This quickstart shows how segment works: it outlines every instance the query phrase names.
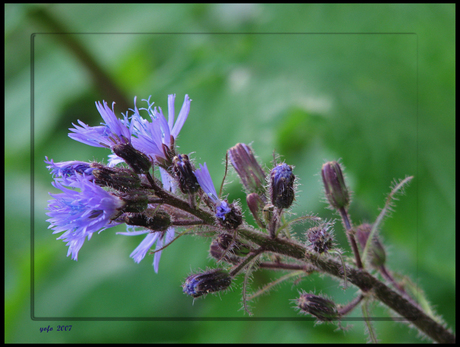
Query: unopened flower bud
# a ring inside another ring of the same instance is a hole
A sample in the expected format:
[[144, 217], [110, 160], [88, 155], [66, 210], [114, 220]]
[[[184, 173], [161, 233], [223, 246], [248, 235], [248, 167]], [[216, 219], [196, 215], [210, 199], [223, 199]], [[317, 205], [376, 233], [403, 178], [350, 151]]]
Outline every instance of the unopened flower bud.
[[224, 249], [220, 246], [216, 238], [211, 243], [209, 252], [212, 257], [217, 261], [224, 261], [230, 264], [236, 265], [240, 262], [240, 258], [233, 254], [231, 252]]
[[292, 166], [283, 163], [278, 165], [271, 170], [271, 200], [272, 204], [278, 208], [289, 208], [293, 202], [295, 194], [294, 191], [294, 184], [295, 176], [292, 172]]
[[221, 291], [226, 289], [230, 286], [231, 282], [231, 278], [227, 272], [221, 269], [213, 269], [205, 272], [194, 274], [188, 277], [182, 285], [184, 293], [196, 298], [209, 293]]
[[263, 216], [263, 211], [265, 204], [261, 197], [256, 193], [251, 193], [246, 196], [246, 201], [249, 208], [254, 218], [257, 223], [261, 228], [265, 228], [265, 225], [262, 220]]
[[92, 164], [97, 166], [92, 172], [97, 184], [109, 187], [121, 191], [127, 191], [139, 188], [141, 183], [139, 176], [129, 169], [123, 168], [110, 167], [104, 166], [100, 164]]
[[227, 250], [232, 253], [238, 256], [243, 257], [247, 255], [250, 251], [249, 247], [243, 243], [239, 241], [234, 241], [232, 235], [224, 233], [225, 234], [219, 234], [216, 239], [216, 240], [219, 245], [223, 250]]
[[195, 175], [193, 174], [194, 169], [191, 164], [187, 155], [183, 154], [179, 154], [173, 158], [173, 170], [177, 179], [180, 190], [185, 194], [191, 194], [197, 192], [200, 186], [199, 185]]
[[333, 234], [329, 231], [330, 227], [330, 223], [324, 223], [320, 225], [310, 228], [307, 232], [307, 236], [310, 243], [311, 248], [316, 252], [321, 254], [330, 250], [333, 246]]
[[302, 312], [307, 313], [315, 317], [321, 321], [331, 321], [336, 319], [339, 317], [336, 305], [334, 302], [322, 296], [309, 293], [303, 293], [296, 301], [298, 306]]
[[325, 193], [330, 205], [336, 209], [345, 208], [349, 204], [350, 200], [350, 195], [345, 183], [342, 171], [339, 162], [333, 161], [323, 164], [321, 173], [325, 189]]
[[141, 226], [155, 231], [166, 231], [171, 224], [171, 220], [170, 216], [166, 212], [159, 210], [152, 209], [148, 209], [142, 213], [125, 213], [123, 216], [123, 220], [126, 224], [131, 225]]
[[135, 173], [140, 174], [147, 173], [151, 167], [151, 163], [148, 157], [143, 153], [134, 148], [131, 144], [119, 144], [112, 147], [112, 151], [118, 156], [125, 160], [126, 163], [133, 169]]
[[239, 143], [228, 150], [229, 159], [232, 165], [239, 176], [244, 186], [249, 193], [257, 193], [263, 196], [265, 195], [265, 173], [257, 161], [251, 149], [247, 144]]
[[[374, 237], [371, 244], [368, 250], [368, 254], [370, 263], [374, 268], [378, 268], [384, 264], [386, 260], [386, 253], [384, 248], [378, 237]], [[356, 228], [356, 237], [360, 245], [362, 250], [364, 250], [371, 231], [372, 229], [372, 225], [366, 223], [361, 225]]]

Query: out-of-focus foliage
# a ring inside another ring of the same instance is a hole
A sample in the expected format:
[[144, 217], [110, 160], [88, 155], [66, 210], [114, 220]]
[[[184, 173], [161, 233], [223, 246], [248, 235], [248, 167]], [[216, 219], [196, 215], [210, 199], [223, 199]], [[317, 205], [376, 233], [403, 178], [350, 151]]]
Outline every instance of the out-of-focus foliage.
[[[364, 327], [358, 320], [346, 335], [327, 325], [313, 327], [313, 322], [282, 319], [299, 317], [289, 300], [296, 298], [298, 289], [323, 291], [341, 304], [353, 297], [354, 289], [342, 292], [333, 280], [315, 275], [294, 286], [288, 282], [253, 304], [254, 317], [273, 317], [273, 321], [242, 320], [240, 280], [228, 292], [194, 302], [181, 293], [180, 283], [192, 270], [215, 266], [207, 256], [210, 239], [184, 236], [163, 252], [159, 274], [154, 274], [151, 255], [137, 265], [128, 256], [142, 239], [119, 236], [110, 228], [84, 244], [77, 263], [65, 257], [68, 248], [47, 229], [45, 210], [52, 181], [43, 162], [45, 155], [57, 161], [104, 159], [109, 152], [79, 144], [67, 137], [68, 128], [79, 119], [96, 126], [101, 120], [93, 102], [104, 99], [121, 115], [123, 101], [108, 99], [112, 95], [95, 83], [94, 76], [68, 43], [76, 39], [119, 88], [131, 107], [150, 95], [157, 106], [167, 109], [167, 93], [177, 93], [176, 110], [186, 93], [192, 98], [191, 112], [178, 140], [182, 153], [191, 153], [198, 164], [206, 161], [217, 186], [224, 173], [223, 160], [227, 149], [239, 142], [251, 143], [260, 160], [270, 167], [274, 148], [294, 170], [301, 186], [292, 212], [298, 215], [313, 212], [322, 217], [333, 217], [324, 202], [319, 173], [323, 162], [341, 158], [354, 197], [350, 212], [355, 223], [370, 222], [376, 217], [393, 180], [410, 174], [416, 177], [398, 203], [392, 217], [386, 220], [380, 234], [388, 248], [388, 267], [407, 276], [420, 285], [450, 327], [455, 327], [455, 216], [454, 80], [455, 70], [454, 29], [455, 5], [39, 5], [7, 5], [5, 9], [5, 145], [5, 184], [6, 188], [5, 255], [6, 342], [351, 342], [365, 342]], [[417, 342], [416, 331], [390, 321], [374, 323], [381, 342]], [[231, 175], [232, 182], [226, 186], [229, 198], [245, 200], [236, 175]], [[253, 287], [262, 286], [277, 275], [263, 270], [254, 276]], [[348, 250], [341, 224], [336, 225], [337, 241]], [[387, 311], [376, 305], [374, 317], [390, 317]], [[57, 325], [73, 325], [71, 332], [56, 332]], [[50, 17], [65, 28], [57, 34]], [[236, 321], [214, 320], [208, 317], [236, 317]], [[51, 325], [55, 331], [40, 333], [40, 327]], [[294, 230], [302, 239], [305, 225]], [[358, 309], [351, 316], [362, 316]]]

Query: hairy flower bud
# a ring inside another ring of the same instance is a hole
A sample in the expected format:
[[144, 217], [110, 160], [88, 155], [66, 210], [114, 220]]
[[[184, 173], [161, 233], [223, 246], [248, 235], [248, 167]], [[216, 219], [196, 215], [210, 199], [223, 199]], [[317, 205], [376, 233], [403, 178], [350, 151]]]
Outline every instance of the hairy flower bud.
[[349, 204], [350, 200], [350, 195], [345, 183], [342, 171], [339, 163], [335, 161], [331, 161], [323, 164], [321, 173], [325, 189], [325, 193], [328, 200], [331, 206], [336, 209], [345, 208]]
[[230, 264], [236, 265], [240, 262], [240, 258], [220, 246], [218, 241], [219, 240], [215, 239], [211, 242], [209, 252], [212, 257], [217, 261], [224, 261]]
[[228, 273], [221, 269], [213, 269], [205, 272], [194, 274], [188, 277], [182, 285], [184, 293], [196, 298], [209, 293], [221, 291], [227, 289], [230, 285], [232, 280]]
[[336, 305], [334, 302], [322, 296], [309, 293], [304, 293], [295, 301], [302, 312], [307, 313], [315, 317], [321, 321], [331, 321], [339, 317]]
[[238, 256], [242, 257], [246, 256], [250, 251], [250, 249], [248, 246], [241, 242], [236, 240], [234, 241], [232, 235], [224, 233], [225, 234], [219, 234], [216, 239], [219, 245], [222, 249], [227, 250], [229, 249], [230, 252]]
[[166, 231], [171, 224], [171, 220], [170, 216], [166, 212], [159, 210], [152, 209], [148, 209], [142, 213], [125, 213], [123, 216], [123, 220], [126, 224], [131, 225], [141, 226], [155, 231]]
[[292, 172], [292, 167], [284, 163], [278, 165], [271, 170], [271, 187], [271, 200], [272, 204], [278, 208], [289, 208], [293, 202], [295, 194], [294, 191], [294, 184], [295, 176]]
[[[386, 253], [384, 248], [378, 237], [374, 237], [370, 246], [368, 252], [370, 263], [374, 268], [378, 268], [384, 264], [386, 260]], [[364, 250], [371, 231], [372, 229], [372, 225], [366, 223], [361, 225], [356, 228], [356, 236], [362, 250]]]
[[239, 241], [234, 241], [233, 236], [227, 233], [223, 233], [218, 235], [211, 243], [210, 250], [210, 255], [215, 259], [219, 261], [222, 260], [232, 264], [236, 264], [240, 262], [242, 257], [247, 256], [251, 249], [245, 244]]
[[148, 157], [143, 153], [134, 148], [131, 144], [119, 144], [112, 147], [112, 151], [118, 156], [125, 160], [125, 161], [135, 172], [139, 174], [146, 173], [150, 170], [151, 163]]
[[242, 213], [240, 209], [233, 203], [229, 204], [224, 199], [216, 208], [216, 216], [220, 224], [227, 229], [231, 229], [230, 230], [238, 228], [238, 226], [242, 224], [243, 219], [242, 218]]
[[148, 198], [145, 192], [141, 190], [139, 191], [133, 190], [131, 191], [117, 194], [126, 204], [124, 208], [124, 212], [141, 212], [148, 208]]
[[108, 167], [97, 163], [93, 163], [92, 166], [96, 168], [92, 172], [92, 174], [95, 178], [97, 184], [104, 186], [110, 187], [117, 190], [122, 191], [127, 191], [139, 188], [141, 183], [139, 176], [129, 169], [124, 168]]
[[183, 154], [179, 154], [173, 158], [173, 170], [177, 179], [180, 190], [185, 194], [192, 194], [198, 191], [199, 187], [200, 187], [197, 180], [195, 175], [193, 173], [194, 169], [191, 164], [187, 155]]
[[310, 243], [311, 248], [316, 252], [320, 254], [329, 250], [333, 247], [333, 234], [329, 230], [331, 225], [328, 223], [324, 223], [320, 225], [310, 228], [307, 232], [307, 236]]
[[261, 197], [256, 193], [251, 193], [246, 196], [246, 201], [249, 208], [254, 218], [257, 223], [261, 228], [265, 228], [265, 224], [262, 220], [263, 216], [263, 211], [265, 204]]
[[257, 193], [263, 196], [265, 195], [265, 173], [257, 161], [251, 149], [247, 144], [239, 143], [228, 150], [229, 159], [232, 165], [239, 176], [244, 186], [249, 193]]

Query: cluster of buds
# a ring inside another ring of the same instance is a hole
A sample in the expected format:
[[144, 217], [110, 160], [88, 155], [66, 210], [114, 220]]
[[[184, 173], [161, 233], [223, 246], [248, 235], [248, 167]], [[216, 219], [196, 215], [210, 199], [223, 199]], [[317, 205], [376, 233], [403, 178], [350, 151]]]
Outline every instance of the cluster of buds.
[[[246, 200], [249, 209], [259, 227], [264, 229], [268, 229], [272, 237], [275, 237], [277, 224], [282, 210], [291, 207], [295, 197], [295, 176], [293, 173], [293, 167], [284, 163], [276, 165], [267, 175], [256, 159], [251, 148], [245, 144], [239, 143], [228, 150], [228, 156], [233, 167], [237, 173], [247, 193]], [[278, 214], [274, 213], [277, 208]]]
[[[171, 201], [178, 202], [176, 190], [189, 197], [187, 212], [195, 208], [195, 193], [199, 192], [210, 200], [216, 223], [228, 230], [235, 230], [242, 222], [242, 214], [238, 205], [218, 198], [206, 164], [197, 171], [187, 154], [177, 154], [176, 139], [190, 112], [190, 98], [186, 95], [177, 119], [175, 119], [174, 105], [175, 95], [168, 95], [168, 121], [164, 116], [161, 108], [154, 107], [150, 100], [145, 100], [148, 108], [137, 108], [136, 102], [131, 116], [126, 113], [122, 119], [117, 118], [113, 109], [109, 108], [106, 102], [95, 104], [104, 122], [101, 126], [90, 126], [80, 121], [71, 129], [70, 138], [91, 146], [109, 148], [113, 154], [109, 155], [109, 166], [94, 162], [90, 163], [74, 161], [56, 163], [52, 160], [45, 161], [54, 177], [54, 186], [63, 193], [50, 195], [55, 199], [49, 201], [48, 210], [50, 228], [54, 229], [54, 233], [64, 233], [58, 238], [64, 240], [69, 248], [68, 254], [76, 261], [79, 252], [86, 239], [90, 240], [94, 233], [123, 223], [127, 225], [127, 231], [117, 233], [125, 236], [147, 235], [130, 256], [139, 263], [155, 243], [156, 249], [153, 265], [157, 272], [162, 247], [174, 238], [176, 225], [190, 225], [202, 223], [189, 215], [185, 215], [186, 220], [177, 220], [172, 216], [185, 214], [174, 211], [174, 205]], [[161, 181], [151, 175], [151, 170], [155, 166], [159, 167]], [[140, 111], [146, 111], [151, 120], [141, 117]], [[159, 208], [163, 203], [169, 206], [166, 210]]]
[[319, 225], [308, 229], [307, 233], [307, 237], [310, 243], [310, 247], [316, 252], [320, 254], [322, 253], [326, 253], [333, 248], [334, 244], [333, 245], [334, 237], [331, 229], [332, 225], [331, 223], [322, 223]]

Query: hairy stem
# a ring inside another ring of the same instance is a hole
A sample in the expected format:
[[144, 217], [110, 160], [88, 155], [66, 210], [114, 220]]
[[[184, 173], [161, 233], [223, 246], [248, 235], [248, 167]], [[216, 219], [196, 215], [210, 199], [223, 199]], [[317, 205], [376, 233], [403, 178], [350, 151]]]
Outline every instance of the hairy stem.
[[[455, 343], [455, 336], [445, 327], [431, 318], [417, 306], [393, 290], [363, 269], [346, 266], [346, 273], [349, 282], [360, 288], [363, 292], [367, 292], [406, 319], [434, 341], [441, 343]], [[281, 238], [272, 238], [268, 235], [257, 231], [248, 226], [243, 226], [237, 229], [239, 236], [260, 246], [259, 250], [247, 257], [248, 262], [243, 261], [238, 268], [235, 273], [244, 267], [261, 252], [270, 252], [290, 257], [311, 264], [320, 271], [335, 277], [342, 278], [345, 270], [340, 262], [330, 257], [313, 253], [294, 241]], [[163, 203], [176, 207], [201, 219], [206, 225], [215, 225], [215, 219], [213, 214], [197, 207], [193, 208], [186, 202], [166, 192], [156, 184], [151, 176], [149, 180], [156, 195], [163, 200]]]
[[353, 252], [355, 256], [356, 262], [357, 267], [361, 269], [363, 268], [363, 266], [357, 245], [356, 241], [353, 234], [350, 232], [352, 231], [351, 224], [349, 219], [348, 214], [345, 208], [341, 208], [338, 210], [341, 216], [345, 226], [347, 236]]
[[215, 225], [215, 219], [213, 215], [201, 209], [192, 207], [185, 201], [167, 192], [157, 185], [151, 175], [147, 172], [147, 177], [151, 185], [151, 187], [159, 198], [161, 198], [163, 203], [180, 209], [193, 215], [199, 218], [209, 225]]
[[[450, 331], [427, 315], [418, 307], [413, 305], [412, 303], [364, 270], [348, 266], [346, 270], [348, 281], [358, 287], [365, 292], [371, 293], [377, 299], [400, 315], [408, 320], [422, 332], [435, 341], [441, 343], [455, 343], [455, 337]], [[238, 230], [240, 236], [263, 247], [266, 251], [273, 252], [310, 263], [321, 271], [330, 275], [340, 278], [343, 276], [341, 263], [327, 256], [319, 256], [306, 250], [306, 248], [294, 242], [279, 238], [275, 239], [246, 227]]]
[[339, 308], [338, 312], [340, 316], [343, 316], [349, 313], [361, 302], [365, 295], [361, 294], [360, 295], [350, 302], [350, 303]]

